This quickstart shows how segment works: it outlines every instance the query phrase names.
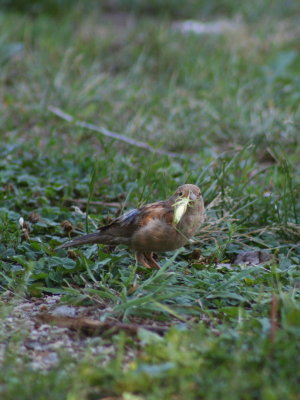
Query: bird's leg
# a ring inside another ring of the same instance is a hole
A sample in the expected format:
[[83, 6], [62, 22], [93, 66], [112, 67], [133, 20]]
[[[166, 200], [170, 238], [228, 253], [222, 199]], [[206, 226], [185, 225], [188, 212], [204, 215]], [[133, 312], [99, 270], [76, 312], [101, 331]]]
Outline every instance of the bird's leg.
[[160, 267], [158, 263], [153, 259], [153, 253], [151, 252], [149, 253], [144, 253], [144, 257], [146, 258], [147, 262], [150, 267], [150, 268], [159, 269], [160, 269]]
[[148, 264], [146, 259], [144, 253], [137, 252], [136, 255], [136, 259], [137, 263], [139, 263], [146, 267], [146, 268], [150, 268], [152, 267]]
[[148, 268], [156, 269], [160, 269], [160, 267], [155, 261], [152, 257], [153, 253], [143, 253], [137, 252], [136, 255], [136, 260], [145, 267]]

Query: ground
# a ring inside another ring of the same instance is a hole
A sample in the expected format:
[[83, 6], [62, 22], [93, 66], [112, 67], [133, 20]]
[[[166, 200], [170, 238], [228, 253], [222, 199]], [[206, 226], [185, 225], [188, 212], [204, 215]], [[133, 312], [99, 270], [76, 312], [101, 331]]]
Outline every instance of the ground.
[[[280, 0], [238, 5], [235, 1], [190, 1], [179, 7], [177, 0], [168, 0], [163, 6], [158, 2], [117, 1], [91, 2], [89, 8], [81, 2], [26, 2], [14, 0], [6, 2], [0, 13], [1, 112], [0, 181], [0, 399], [137, 400], [176, 399], [298, 399], [299, 389], [300, 279], [299, 125], [299, 3], [292, 0], [283, 8]], [[131, 208], [170, 196], [176, 187], [185, 182], [201, 186], [208, 217], [191, 244], [177, 251], [159, 255], [160, 271], [151, 271], [136, 264], [132, 253], [125, 247], [95, 245], [59, 251], [54, 249], [69, 238], [91, 231]]]

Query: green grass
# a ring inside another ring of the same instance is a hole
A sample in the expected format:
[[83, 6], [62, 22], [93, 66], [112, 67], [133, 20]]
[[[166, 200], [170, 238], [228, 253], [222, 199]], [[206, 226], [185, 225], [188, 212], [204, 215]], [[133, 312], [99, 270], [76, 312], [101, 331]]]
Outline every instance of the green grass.
[[[281, 2], [251, 2], [252, 6], [229, 1], [189, 2], [179, 10], [178, 1], [168, 1], [165, 8], [158, 2], [112, 2], [94, 3], [88, 11], [80, 2], [69, 10], [67, 1], [36, 11], [21, 1], [8, 2], [0, 15], [0, 81], [1, 87], [0, 210], [0, 317], [5, 320], [16, 303], [59, 292], [63, 303], [102, 307], [102, 318], [144, 324], [150, 321], [171, 327], [164, 337], [142, 330], [134, 337], [122, 332], [112, 335], [103, 332], [99, 341], [112, 352], [94, 355], [92, 342], [80, 358], [71, 358], [67, 352], [60, 352], [58, 365], [47, 371], [35, 370], [23, 345], [30, 333], [25, 329], [0, 327], [0, 385], [0, 399], [50, 399], [74, 400], [110, 398], [127, 400], [152, 399], [297, 399], [299, 394], [299, 342], [300, 328], [299, 279], [300, 249], [299, 108], [299, 54], [298, 3], [290, 1], [283, 11]], [[206, 205], [217, 199], [194, 243], [176, 252], [160, 255], [161, 270], [152, 272], [136, 265], [131, 253], [122, 247], [83, 246], [70, 253], [53, 249], [68, 238], [94, 229], [97, 224], [104, 224], [120, 213], [116, 208], [94, 205], [92, 201], [123, 202], [123, 210], [169, 196], [178, 185], [187, 182], [200, 184]], [[184, 35], [174, 29], [173, 19], [200, 17], [212, 21], [222, 16], [233, 18], [240, 15], [236, 31], [220, 35]], [[155, 148], [178, 153], [174, 158], [143, 150], [108, 138], [60, 118], [48, 109], [55, 106], [81, 120], [147, 143]], [[274, 258], [264, 266], [241, 266], [231, 264], [239, 253], [261, 249], [272, 254]], [[89, 217], [74, 211], [72, 200], [89, 199], [89, 205], [81, 204], [82, 212], [88, 211]], [[271, 315], [272, 299], [278, 302], [278, 325], [275, 330]], [[68, 220], [73, 226], [71, 234], [64, 230], [62, 222]], [[21, 217], [25, 222], [25, 231], [18, 225]]]

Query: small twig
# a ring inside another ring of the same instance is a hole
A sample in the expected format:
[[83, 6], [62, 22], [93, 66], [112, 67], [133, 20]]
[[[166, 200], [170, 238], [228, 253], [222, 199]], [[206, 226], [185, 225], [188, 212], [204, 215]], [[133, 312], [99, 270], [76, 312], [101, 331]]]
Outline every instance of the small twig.
[[274, 340], [275, 342], [276, 332], [278, 328], [278, 322], [277, 318], [278, 308], [278, 300], [275, 294], [273, 294], [272, 297], [271, 303], [270, 322], [271, 328], [270, 335], [270, 339], [273, 344]]
[[104, 127], [100, 127], [93, 124], [78, 120], [77, 121], [74, 117], [58, 108], [52, 105], [48, 106], [48, 110], [56, 115], [60, 118], [66, 120], [64, 121], [73, 122], [77, 126], [91, 130], [99, 133], [105, 136], [122, 141], [126, 143], [152, 152], [157, 154], [166, 155], [173, 158], [179, 158], [185, 159], [189, 158], [184, 155], [155, 148], [151, 146], [144, 142], [138, 141], [120, 134], [110, 131]]
[[128, 323], [124, 323], [112, 321], [108, 321], [102, 322], [88, 318], [74, 318], [62, 316], [56, 316], [48, 313], [38, 314], [37, 317], [40, 321], [48, 323], [53, 323], [58, 326], [80, 331], [90, 334], [96, 334], [104, 330], [111, 330], [116, 331], [125, 330], [137, 335], [139, 329], [142, 328], [154, 332], [162, 334], [168, 330], [168, 327], [157, 326], [149, 325], [140, 325]]
[[[109, 207], [118, 208], [122, 208], [122, 204], [117, 202], [113, 202], [95, 201], [90, 201], [89, 204], [99, 206]], [[74, 199], [68, 198], [63, 200], [66, 202], [77, 203], [81, 204], [85, 204], [89, 201], [86, 199]]]

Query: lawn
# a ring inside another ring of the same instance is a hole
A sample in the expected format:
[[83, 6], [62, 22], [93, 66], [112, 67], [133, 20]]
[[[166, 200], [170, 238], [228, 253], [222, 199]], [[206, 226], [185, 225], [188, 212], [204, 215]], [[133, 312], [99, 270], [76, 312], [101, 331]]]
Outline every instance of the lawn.
[[[0, 400], [101, 400], [206, 400], [299, 399], [300, 387], [300, 243], [300, 56], [299, 1], [268, 1], [238, 2], [233, 0], [145, 1], [130, 0], [77, 2], [5, 0], [0, 8], [0, 119]], [[160, 270], [150, 270], [136, 264], [133, 254], [124, 246], [88, 245], [68, 250], [55, 248], [69, 239], [94, 230], [129, 209], [170, 196], [184, 182], [201, 186], [208, 216], [192, 243], [176, 251], [159, 255]], [[204, 33], [183, 31], [181, 22], [193, 19], [203, 23]]]

